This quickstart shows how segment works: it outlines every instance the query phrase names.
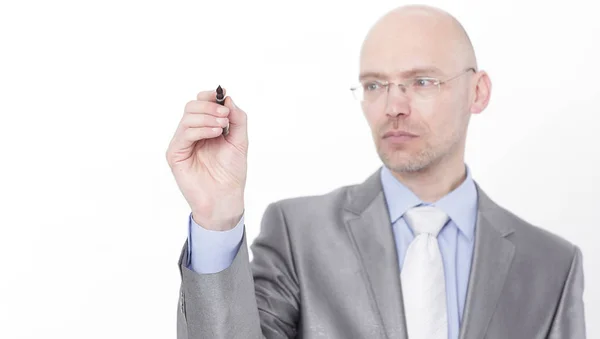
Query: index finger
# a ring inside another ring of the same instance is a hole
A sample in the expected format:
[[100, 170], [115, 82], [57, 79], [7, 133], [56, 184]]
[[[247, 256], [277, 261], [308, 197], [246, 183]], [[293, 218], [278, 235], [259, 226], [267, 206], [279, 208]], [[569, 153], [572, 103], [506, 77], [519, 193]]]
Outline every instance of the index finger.
[[[209, 101], [216, 102], [216, 88], [215, 90], [209, 91], [203, 91], [198, 93], [197, 96], [197, 100], [202, 101]], [[222, 86], [223, 91], [223, 95], [225, 98], [226, 94], [226, 89], [223, 87]]]

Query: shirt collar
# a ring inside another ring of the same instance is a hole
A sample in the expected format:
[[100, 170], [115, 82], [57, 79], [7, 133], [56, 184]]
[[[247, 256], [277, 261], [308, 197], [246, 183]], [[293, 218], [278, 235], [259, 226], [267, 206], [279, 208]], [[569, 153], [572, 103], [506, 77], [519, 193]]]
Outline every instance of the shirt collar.
[[473, 181], [469, 167], [465, 164], [466, 171], [467, 175], [465, 180], [455, 189], [437, 201], [431, 204], [426, 203], [421, 200], [408, 188], [393, 176], [389, 168], [384, 165], [381, 170], [381, 181], [387, 203], [389, 216], [393, 225], [408, 209], [422, 204], [427, 205], [432, 205], [438, 207], [445, 212], [463, 234], [471, 241], [473, 238], [476, 219], [477, 205], [477, 193], [475, 185]]

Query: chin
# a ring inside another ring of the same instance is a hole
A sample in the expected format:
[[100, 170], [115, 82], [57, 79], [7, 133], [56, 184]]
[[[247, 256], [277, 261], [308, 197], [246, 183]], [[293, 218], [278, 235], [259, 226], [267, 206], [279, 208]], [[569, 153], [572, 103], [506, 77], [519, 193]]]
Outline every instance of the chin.
[[394, 163], [387, 165], [386, 166], [391, 170], [398, 173], [408, 173], [419, 172], [427, 168], [427, 165], [426, 165], [419, 163], [412, 162], [408, 162], [406, 163]]
[[403, 151], [397, 150], [395, 151], [379, 152], [380, 158], [385, 165], [391, 170], [395, 172], [417, 172], [426, 169], [432, 162], [426, 151], [419, 154], [413, 154]]

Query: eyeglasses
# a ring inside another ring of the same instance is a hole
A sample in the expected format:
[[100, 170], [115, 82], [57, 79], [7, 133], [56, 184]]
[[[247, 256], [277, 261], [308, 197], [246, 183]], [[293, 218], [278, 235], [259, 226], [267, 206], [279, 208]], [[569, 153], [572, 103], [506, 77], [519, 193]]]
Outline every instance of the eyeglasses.
[[397, 84], [392, 82], [375, 80], [365, 81], [357, 85], [350, 88], [355, 99], [359, 101], [373, 102], [381, 98], [384, 93], [389, 93], [389, 86], [395, 84], [399, 86], [402, 92], [411, 98], [416, 97], [424, 99], [429, 99], [435, 97], [440, 91], [440, 86], [470, 71], [476, 72], [475, 68], [471, 67], [454, 76], [444, 80], [431, 77], [416, 77], [406, 81], [407, 82]]

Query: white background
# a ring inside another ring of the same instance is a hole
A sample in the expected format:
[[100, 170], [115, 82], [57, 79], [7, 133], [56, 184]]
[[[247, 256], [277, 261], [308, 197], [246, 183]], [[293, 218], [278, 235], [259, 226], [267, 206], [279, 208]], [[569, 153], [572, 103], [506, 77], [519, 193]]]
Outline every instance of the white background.
[[[174, 338], [179, 279], [177, 260], [185, 238], [189, 209], [177, 187], [165, 159], [166, 148], [188, 102], [200, 91], [214, 89], [220, 83], [248, 114], [250, 146], [248, 181], [246, 191], [246, 223], [250, 241], [256, 236], [265, 207], [274, 200], [301, 195], [322, 194], [343, 185], [361, 182], [380, 166], [366, 121], [347, 88], [357, 79], [359, 47], [369, 27], [385, 12], [404, 3], [396, 1], [233, 2], [216, 0], [180, 2], [120, 1], [2, 1], [0, 14], [0, 338]], [[466, 158], [475, 178], [493, 199], [523, 218], [580, 245], [584, 255], [586, 316], [589, 338], [600, 338], [600, 293], [598, 193], [600, 189], [598, 120], [600, 29], [595, 2], [581, 0], [563, 1], [427, 1], [452, 13], [462, 22], [473, 40], [480, 68], [488, 71], [494, 84], [489, 108], [471, 121]]]

